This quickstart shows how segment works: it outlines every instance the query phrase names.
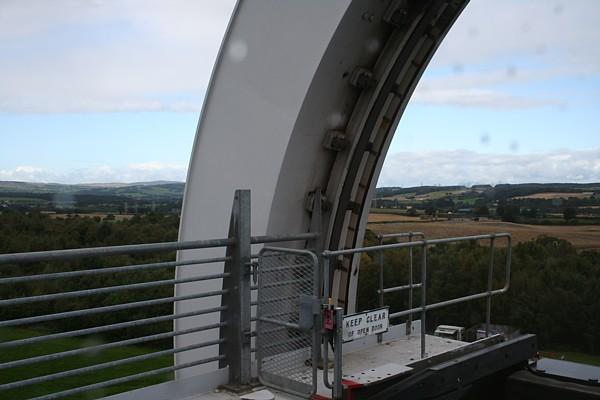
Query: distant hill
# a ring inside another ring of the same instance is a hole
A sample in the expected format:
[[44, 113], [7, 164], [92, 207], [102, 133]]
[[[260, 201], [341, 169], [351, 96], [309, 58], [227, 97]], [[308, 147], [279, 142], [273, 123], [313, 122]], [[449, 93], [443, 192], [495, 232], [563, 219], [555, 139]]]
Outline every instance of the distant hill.
[[501, 200], [518, 196], [526, 196], [538, 193], [545, 193], [568, 192], [576, 193], [587, 192], [600, 192], [600, 183], [588, 183], [584, 184], [570, 183], [526, 183], [524, 184], [499, 184], [494, 186], [490, 185], [474, 185], [470, 187], [462, 186], [427, 186], [409, 187], [405, 188], [401, 187], [380, 187], [376, 189], [375, 198], [380, 198], [407, 194], [422, 195], [434, 192], [447, 192], [472, 190], [482, 192], [487, 198]]
[[115, 197], [125, 197], [140, 200], [180, 200], [183, 196], [185, 183], [181, 182], [161, 181], [126, 183], [114, 183], [80, 184], [72, 185], [52, 183], [36, 183], [9, 181], [0, 181], [0, 196], [5, 196], [12, 197], [16, 195], [39, 195], [43, 194], [50, 195], [69, 195]]

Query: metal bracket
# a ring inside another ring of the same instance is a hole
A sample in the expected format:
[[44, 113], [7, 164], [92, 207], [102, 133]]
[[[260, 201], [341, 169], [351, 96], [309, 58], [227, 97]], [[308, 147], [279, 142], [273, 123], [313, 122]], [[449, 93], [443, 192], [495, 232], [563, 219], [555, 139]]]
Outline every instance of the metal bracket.
[[351, 143], [343, 131], [331, 130], [326, 133], [322, 143], [322, 146], [326, 149], [338, 152], [348, 149], [350, 147]]
[[378, 81], [370, 70], [361, 67], [357, 67], [350, 76], [349, 81], [351, 85], [360, 89], [368, 89], [374, 87]]
[[300, 297], [299, 306], [300, 304], [299, 317], [299, 325], [301, 329], [308, 331], [313, 329], [316, 315], [320, 315], [320, 311], [321, 305], [319, 299], [315, 296], [308, 296], [304, 295]]
[[[327, 211], [330, 203], [328, 202], [326, 197], [322, 193], [320, 189], [315, 189], [314, 191], [310, 191], [306, 196], [305, 201], [305, 208], [307, 212], [314, 213], [315, 211], [315, 204], [318, 203], [320, 204], [321, 212]], [[321, 199], [317, 199], [315, 195], [317, 192]]]

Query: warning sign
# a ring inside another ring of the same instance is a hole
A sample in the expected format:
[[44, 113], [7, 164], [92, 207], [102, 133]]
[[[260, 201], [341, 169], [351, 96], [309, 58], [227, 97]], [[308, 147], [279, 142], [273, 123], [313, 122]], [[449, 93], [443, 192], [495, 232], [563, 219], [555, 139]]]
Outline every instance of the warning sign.
[[343, 320], [343, 341], [346, 342], [350, 341], [371, 335], [387, 332], [389, 325], [389, 308], [387, 307], [369, 311], [345, 316]]

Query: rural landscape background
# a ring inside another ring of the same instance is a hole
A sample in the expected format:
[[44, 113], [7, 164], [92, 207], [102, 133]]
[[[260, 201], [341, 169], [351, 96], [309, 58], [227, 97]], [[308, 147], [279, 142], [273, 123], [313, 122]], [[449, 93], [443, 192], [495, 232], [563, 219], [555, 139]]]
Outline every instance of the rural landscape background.
[[[536, 184], [453, 186], [379, 187], [372, 203], [365, 245], [377, 244], [377, 233], [420, 231], [431, 238], [509, 231], [514, 236], [510, 295], [494, 297], [492, 315], [494, 323], [537, 334], [544, 355], [600, 365], [600, 301], [600, 184], [567, 184]], [[128, 184], [69, 185], [14, 182], [0, 182], [0, 253], [168, 241], [177, 240], [184, 183], [160, 181]], [[485, 290], [490, 252], [486, 242], [433, 247], [428, 254], [429, 275], [428, 301], [434, 302]], [[0, 298], [10, 298], [174, 278], [174, 267], [85, 277], [4, 285], [0, 284]], [[0, 320], [173, 296], [173, 285], [166, 285], [150, 289], [126, 290], [109, 294], [0, 308]], [[59, 320], [16, 328], [0, 327], [0, 342], [32, 337], [54, 332], [75, 331], [85, 328], [171, 313], [171, 304], [165, 304], [128, 311]], [[171, 322], [160, 322], [93, 335], [59, 339], [0, 352], [0, 362], [27, 357], [79, 348], [91, 343], [101, 343], [171, 331]], [[0, 374], [0, 384], [59, 371], [67, 364], [70, 369], [171, 348], [173, 341], [163, 339], [141, 346], [126, 346], [97, 354], [72, 356], [40, 363], [36, 369], [13, 368]], [[170, 253], [96, 258], [78, 261], [0, 266], [1, 278], [6, 277], [173, 260], [176, 254]], [[95, 373], [57, 380], [48, 385], [36, 385], [6, 394], [18, 399], [171, 365], [172, 357], [166, 356]], [[427, 327], [430, 332], [440, 323], [476, 327], [484, 321], [485, 305], [483, 301], [431, 312]], [[359, 284], [359, 308], [366, 309], [377, 306], [378, 254], [368, 253], [363, 256]], [[408, 280], [408, 250], [395, 250], [384, 253], [386, 286], [405, 284]], [[94, 398], [170, 379], [166, 374], [89, 394]], [[498, 240], [495, 261], [494, 287], [501, 287], [504, 281], [503, 265], [506, 255], [503, 241]], [[407, 294], [394, 294], [385, 299], [394, 311], [408, 308]], [[415, 263], [415, 275], [419, 276], [419, 264]]]

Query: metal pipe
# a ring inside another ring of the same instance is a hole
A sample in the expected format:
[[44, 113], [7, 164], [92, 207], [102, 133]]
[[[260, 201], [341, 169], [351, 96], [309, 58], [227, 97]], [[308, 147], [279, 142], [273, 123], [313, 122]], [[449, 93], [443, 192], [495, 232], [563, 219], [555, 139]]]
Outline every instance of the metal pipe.
[[329, 381], [329, 341], [331, 333], [328, 330], [325, 336], [325, 340], [323, 340], [323, 382], [327, 389], [333, 389], [333, 385]]
[[48, 261], [58, 261], [83, 258], [87, 257], [125, 255], [168, 251], [222, 247], [228, 246], [234, 244], [235, 240], [231, 238], [192, 241], [143, 244], [97, 247], [93, 248], [73, 249], [32, 252], [26, 253], [16, 253], [0, 255], [0, 264], [17, 263], [24, 263]]
[[31, 317], [12, 319], [5, 321], [0, 321], [0, 327], [20, 325], [30, 324], [67, 318], [78, 317], [94, 314], [99, 314], [107, 312], [126, 310], [133, 308], [152, 306], [159, 304], [171, 303], [184, 300], [199, 299], [204, 297], [219, 296], [227, 293], [227, 290], [216, 290], [214, 291], [184, 296], [162, 297], [158, 299], [136, 301], [131, 303], [117, 304], [113, 306], [108, 306], [92, 308], [87, 308], [82, 310], [68, 311]]
[[[383, 250], [379, 250], [378, 254], [379, 262], [379, 288], [378, 292], [379, 302], [379, 307], [383, 307], [384, 305], [384, 259]], [[382, 344], [383, 338], [383, 333], [378, 333], [377, 336], [377, 342]], [[383, 235], [378, 235], [379, 241], [379, 245], [383, 245]]]
[[328, 301], [330, 294], [330, 261], [329, 257], [324, 254], [323, 261], [323, 277], [324, 275], [323, 283], [324, 281], [323, 290], [323, 296], [325, 301]]
[[167, 367], [114, 379], [63, 391], [41, 396], [31, 399], [32, 400], [51, 400], [79, 393], [127, 382], [155, 375], [171, 372], [178, 370], [221, 360], [225, 359], [225, 355], [221, 355], [212, 357], [188, 363]]
[[342, 351], [343, 341], [342, 337], [343, 333], [343, 308], [337, 307], [335, 309], [335, 334], [334, 341], [335, 345], [334, 364], [334, 373], [333, 394], [332, 398], [336, 400], [342, 399], [343, 393], [342, 379], [343, 375], [342, 366]]
[[[220, 247], [224, 247], [235, 244], [235, 239], [231, 238], [223, 238], [219, 239], [215, 239], [192, 241], [142, 244], [98, 247], [90, 248], [57, 250], [22, 253], [13, 253], [0, 255], [0, 264], [67, 260], [99, 256], [109, 256], [171, 251]], [[294, 235], [275, 235], [255, 236], [250, 238], [251, 244], [306, 240], [317, 238], [319, 233], [301, 233]]]
[[491, 320], [491, 306], [492, 296], [491, 292], [492, 292], [493, 279], [494, 257], [494, 243], [495, 239], [493, 236], [490, 240], [490, 259], [488, 273], [487, 287], [487, 291], [488, 295], [486, 301], [486, 337], [489, 336]]
[[145, 354], [141, 355], [94, 365], [60, 372], [36, 377], [32, 378], [0, 385], [0, 390], [8, 390], [32, 385], [68, 377], [97, 371], [102, 369], [114, 367], [134, 362], [146, 360], [167, 355], [170, 355], [186, 351], [224, 343], [226, 339], [216, 339], [218, 340], [209, 341], [197, 344]]
[[10, 341], [0, 343], [0, 348], [9, 348], [52, 340], [70, 337], [87, 335], [114, 330], [150, 324], [173, 320], [183, 318], [208, 314], [227, 310], [227, 306], [215, 307], [192, 312], [177, 314], [173, 314], [147, 318], [101, 326], [70, 331], [65, 332]]
[[251, 237], [250, 243], [252, 244], [269, 243], [280, 242], [297, 241], [315, 239], [319, 237], [319, 233], [299, 233], [301, 234], [289, 235], [273, 235], [257, 236]]
[[230, 257], [216, 257], [218, 258], [213, 258], [183, 261], [175, 261], [155, 263], [131, 265], [125, 266], [102, 268], [74, 271], [42, 274], [21, 276], [17, 277], [12, 277], [0, 279], [0, 284], [9, 284], [34, 281], [46, 280], [63, 278], [121, 272], [128, 272], [138, 270], [153, 269], [192, 265], [227, 261]]
[[[352, 249], [336, 250], [334, 251], [326, 250], [322, 253], [324, 257], [331, 257], [343, 255], [347, 255], [372, 251], [385, 250], [389, 249], [404, 248], [417, 247], [421, 246], [425, 243], [431, 245], [450, 243], [468, 241], [490, 239], [492, 235], [490, 234], [486, 234], [484, 235], [479, 235], [459, 237], [439, 239], [435, 239], [398, 243], [388, 244], [365, 247], [359, 247]], [[510, 234], [506, 233], [493, 234], [496, 238], [503, 237], [510, 237]]]
[[[426, 305], [425, 310], [428, 311], [464, 302], [485, 298], [489, 295], [487, 291], [481, 293], [465, 296], [462, 297]], [[390, 314], [389, 317], [393, 319], [405, 316], [411, 313], [415, 313], [423, 311], [423, 307], [417, 307], [412, 309], [402, 311]], [[505, 293], [504, 289], [496, 289], [491, 292], [493, 296], [500, 294]]]
[[[422, 283], [417, 283], [413, 284], [410, 284], [393, 287], [383, 289], [383, 293], [385, 294], [403, 291], [409, 289], [416, 288], [420, 288], [422, 287]], [[410, 304], [409, 303], [409, 308], [412, 308]]]
[[[413, 247], [409, 247], [409, 291], [408, 308], [411, 309], [413, 308], [413, 294], [414, 296], [413, 287], [414, 278], [413, 275]], [[409, 336], [412, 332], [412, 322], [413, 318], [412, 314], [409, 314], [406, 324], [406, 335]], [[425, 236], [422, 232], [416, 232], [413, 234], [409, 235], [409, 242], [413, 242], [412, 241], [414, 234], [421, 236], [424, 240]], [[419, 283], [419, 287], [421, 287], [421, 283]]]
[[403, 232], [401, 233], [380, 234], [377, 236], [382, 239], [391, 238], [398, 238], [407, 237], [411, 238], [412, 237], [419, 236], [423, 238], [426, 236], [423, 232]]
[[67, 357], [82, 354], [89, 352], [97, 352], [112, 348], [158, 340], [214, 329], [225, 326], [226, 322], [222, 322], [200, 327], [187, 329], [179, 331], [167, 332], [140, 337], [114, 342], [93, 346], [86, 347], [62, 352], [54, 353], [38, 356], [7, 362], [0, 364], [0, 369], [5, 369], [23, 366]]
[[[269, 318], [263, 317], [257, 319], [259, 320], [259, 321], [275, 325], [281, 326], [292, 329], [299, 330], [300, 330], [300, 326], [297, 324], [281, 321]], [[286, 314], [288, 313], [284, 313], [282, 314]]]
[[426, 337], [425, 333], [426, 329], [426, 305], [427, 307], [426, 300], [427, 276], [427, 242], [423, 240], [422, 251], [421, 280], [422, 284], [421, 293], [421, 356], [422, 359], [426, 357]]
[[221, 273], [188, 278], [153, 281], [98, 288], [67, 292], [17, 298], [4, 300], [0, 300], [0, 307], [45, 301], [51, 301], [68, 298], [89, 296], [94, 295], [129, 290], [133, 290], [144, 289], [153, 287], [209, 280], [224, 278], [229, 277], [230, 273]]

